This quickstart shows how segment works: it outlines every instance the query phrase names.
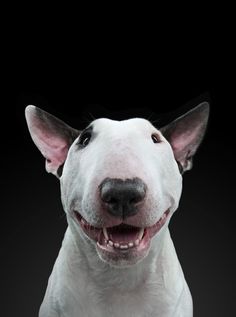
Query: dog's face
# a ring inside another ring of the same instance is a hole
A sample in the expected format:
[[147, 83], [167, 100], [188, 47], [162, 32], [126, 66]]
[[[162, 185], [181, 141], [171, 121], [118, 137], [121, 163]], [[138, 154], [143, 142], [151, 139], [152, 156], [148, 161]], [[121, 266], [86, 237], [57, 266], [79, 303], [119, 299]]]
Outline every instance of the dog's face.
[[[124, 121], [114, 121], [106, 119], [98, 119], [91, 123], [89, 127], [77, 138], [71, 146], [66, 159], [61, 178], [61, 184], [62, 200], [65, 211], [72, 217], [77, 224], [78, 230], [82, 235], [86, 235], [94, 244], [100, 257], [104, 260], [116, 264], [116, 265], [134, 263], [146, 256], [149, 249], [152, 237], [165, 228], [171, 215], [178, 206], [182, 185], [182, 178], [172, 150], [170, 145], [160, 132], [144, 119], [132, 119]], [[120, 187], [118, 195], [113, 189], [108, 200], [103, 198], [101, 185], [107, 180], [120, 180], [113, 185]], [[135, 199], [137, 187], [134, 181], [138, 179], [143, 186], [143, 197], [132, 206], [132, 199]], [[125, 210], [119, 210], [119, 206], [110, 211], [110, 204], [119, 204], [119, 200], [124, 205], [124, 196], [130, 207], [130, 213]], [[126, 186], [127, 180], [131, 180], [130, 186]], [[109, 199], [118, 200], [110, 203]]]
[[27, 107], [26, 116], [32, 138], [46, 159], [46, 169], [58, 176], [59, 171], [64, 163], [63, 171], [60, 176], [62, 202], [69, 224], [78, 238], [82, 238], [96, 249], [98, 256], [104, 261], [119, 267], [135, 264], [144, 258], [150, 250], [153, 241], [157, 241], [167, 227], [171, 216], [178, 206], [182, 188], [182, 172], [191, 168], [191, 159], [202, 139], [206, 126], [208, 114], [208, 104], [204, 103], [164, 128], [158, 130], [148, 121], [144, 119], [132, 119], [121, 121], [117, 121], [106, 119], [98, 119], [92, 122], [84, 131], [80, 132], [69, 127], [54, 117], [37, 108], [31, 106]]

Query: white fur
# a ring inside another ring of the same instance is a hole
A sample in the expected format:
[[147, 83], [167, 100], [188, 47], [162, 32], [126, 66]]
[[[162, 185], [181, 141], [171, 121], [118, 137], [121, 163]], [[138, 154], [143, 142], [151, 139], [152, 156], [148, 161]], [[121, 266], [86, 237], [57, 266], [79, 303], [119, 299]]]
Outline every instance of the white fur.
[[[91, 141], [84, 149], [78, 146], [79, 131], [71, 128], [58, 119], [38, 108], [31, 106], [26, 107], [26, 118], [32, 139], [46, 159], [46, 170], [59, 177], [58, 168], [64, 163], [63, 173], [60, 178], [62, 203], [67, 216], [68, 226], [60, 251], [49, 280], [45, 296], [38, 317], [192, 317], [192, 298], [174, 248], [168, 228], [170, 218], [178, 207], [182, 189], [182, 172], [191, 168], [192, 158], [203, 137], [206, 128], [209, 109], [208, 103], [203, 103], [159, 131], [146, 119], [133, 119], [121, 121], [98, 119], [92, 122], [93, 131]], [[138, 213], [127, 218], [127, 224], [139, 227], [151, 227], [169, 210], [167, 221], [151, 240], [150, 248], [144, 253], [135, 252], [125, 259], [113, 259], [99, 251], [98, 244], [84, 233], [74, 212], [78, 211], [87, 222], [96, 227], [109, 227], [120, 224], [120, 220], [104, 210], [98, 186], [107, 178], [129, 179], [140, 178], [147, 188], [145, 198], [139, 206]], [[160, 143], [153, 143], [152, 134], [159, 136]]]
[[50, 277], [47, 290], [40, 311], [39, 317], [157, 317], [192, 317], [192, 300], [168, 230], [168, 222], [152, 240], [151, 248], [147, 256], [137, 264], [117, 268], [101, 260], [96, 251], [96, 245], [85, 236], [71, 214], [73, 209], [77, 209], [86, 220], [95, 226], [108, 226], [111, 222], [111, 216], [101, 213], [97, 199], [97, 188], [105, 177], [127, 179], [139, 176], [148, 186], [148, 196], [138, 218], [134, 219], [134, 224], [145, 226], [153, 225], [169, 207], [172, 214], [177, 209], [182, 187], [182, 179], [170, 145], [162, 135], [162, 142], [154, 144], [150, 136], [154, 132], [161, 134], [147, 121], [143, 119], [133, 119], [119, 122], [106, 119], [97, 119], [93, 123], [96, 139], [85, 149], [78, 151], [75, 139], [68, 153], [61, 179], [62, 202], [66, 213], [69, 225], [59, 254]]

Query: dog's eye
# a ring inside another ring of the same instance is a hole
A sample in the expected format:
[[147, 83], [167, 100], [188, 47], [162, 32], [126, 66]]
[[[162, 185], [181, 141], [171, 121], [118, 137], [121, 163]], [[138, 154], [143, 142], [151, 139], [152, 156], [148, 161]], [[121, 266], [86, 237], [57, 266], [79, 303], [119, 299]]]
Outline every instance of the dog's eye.
[[152, 134], [151, 136], [153, 143], [160, 143], [161, 141], [161, 140], [158, 134]]
[[78, 145], [82, 147], [86, 147], [89, 143], [91, 138], [91, 132], [86, 132], [82, 134], [79, 139], [78, 144]]

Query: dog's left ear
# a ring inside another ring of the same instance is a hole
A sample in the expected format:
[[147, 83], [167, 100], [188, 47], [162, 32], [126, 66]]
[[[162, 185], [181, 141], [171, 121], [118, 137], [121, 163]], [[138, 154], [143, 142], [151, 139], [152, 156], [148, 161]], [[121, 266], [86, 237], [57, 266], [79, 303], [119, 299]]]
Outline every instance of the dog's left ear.
[[209, 114], [209, 105], [207, 102], [203, 102], [169, 124], [161, 128], [160, 130], [164, 136], [168, 141], [170, 143], [174, 153], [175, 158], [178, 163], [181, 173], [191, 169], [192, 165], [192, 158], [199, 146], [204, 136], [206, 130]]
[[73, 141], [76, 139], [80, 132], [77, 130], [72, 128], [62, 121], [54, 116], [39, 108], [31, 105], [28, 105], [25, 110], [26, 119], [31, 136], [35, 144], [38, 148], [46, 160], [46, 170], [59, 178], [61, 175], [61, 169], [66, 159], [69, 148]]

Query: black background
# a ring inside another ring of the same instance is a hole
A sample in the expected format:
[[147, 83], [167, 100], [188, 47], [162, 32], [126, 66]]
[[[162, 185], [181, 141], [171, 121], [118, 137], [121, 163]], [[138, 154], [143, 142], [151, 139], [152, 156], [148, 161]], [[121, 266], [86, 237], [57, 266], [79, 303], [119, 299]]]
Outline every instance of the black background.
[[[46, 288], [47, 281], [58, 253], [66, 226], [66, 222], [60, 200], [59, 182], [54, 176], [47, 174], [44, 168], [44, 160], [32, 141], [28, 132], [24, 116], [24, 107], [29, 104], [34, 104], [62, 119], [72, 126], [78, 128], [83, 128], [95, 117], [109, 117], [115, 119], [123, 119], [134, 116], [142, 116], [154, 121], [162, 114], [171, 112], [169, 118], [173, 117], [172, 112], [187, 103], [187, 108], [206, 98], [210, 100], [211, 106], [209, 126], [204, 140], [195, 158], [193, 170], [185, 174], [183, 192], [179, 208], [171, 222], [170, 227], [175, 246], [193, 297], [195, 317], [224, 316], [234, 316], [233, 309], [235, 302], [235, 240], [234, 223], [235, 203], [234, 116], [234, 101], [230, 95], [233, 89], [233, 85], [224, 71], [214, 62], [207, 62], [199, 68], [193, 59], [183, 70], [181, 64], [178, 70], [166, 69], [165, 76], [161, 76], [157, 70], [141, 76], [140, 69], [134, 71], [128, 70], [128, 74], [119, 74], [114, 70], [112, 78], [108, 73], [105, 81], [101, 70], [95, 74], [88, 72], [85, 78], [67, 73], [62, 75], [60, 67], [41, 72], [33, 68], [26, 77], [23, 65], [19, 70], [14, 68], [14, 76], [9, 76], [7, 80], [9, 84], [2, 99], [1, 156], [1, 204], [2, 208], [1, 235], [1, 255], [2, 273], [1, 284], [3, 291], [1, 311], [3, 316], [17, 316], [32, 317], [36, 316]], [[161, 122], [169, 121], [167, 117]]]

